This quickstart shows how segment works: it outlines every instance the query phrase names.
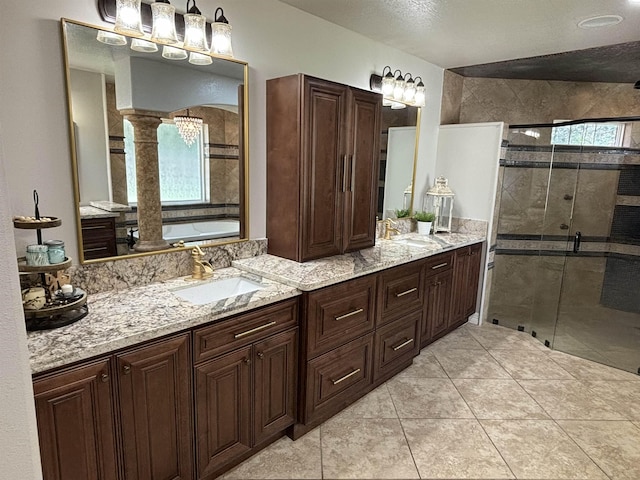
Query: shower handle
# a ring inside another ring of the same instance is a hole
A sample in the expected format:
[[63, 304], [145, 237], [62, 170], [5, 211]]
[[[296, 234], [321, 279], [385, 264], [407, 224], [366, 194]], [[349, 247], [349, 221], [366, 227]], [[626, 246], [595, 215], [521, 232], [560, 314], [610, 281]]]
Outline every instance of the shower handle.
[[581, 240], [581, 233], [582, 232], [578, 231], [575, 233], [574, 240], [573, 249], [573, 253], [577, 253], [579, 251]]

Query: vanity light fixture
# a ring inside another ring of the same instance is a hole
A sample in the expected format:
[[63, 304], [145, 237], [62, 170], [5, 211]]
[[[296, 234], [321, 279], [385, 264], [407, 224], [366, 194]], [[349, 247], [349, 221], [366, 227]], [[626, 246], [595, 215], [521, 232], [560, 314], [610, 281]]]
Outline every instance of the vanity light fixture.
[[157, 0], [151, 4], [152, 18], [152, 27], [151, 40], [164, 45], [172, 45], [178, 43], [175, 21], [175, 8], [169, 2], [169, 0]]
[[[184, 46], [187, 49], [203, 52], [208, 52], [206, 33], [205, 29], [206, 21], [206, 17], [202, 15], [200, 10], [197, 8], [195, 0], [187, 0], [187, 12], [184, 16], [185, 27]], [[192, 3], [194, 4], [190, 7], [188, 6]]]
[[398, 69], [392, 72], [392, 70], [389, 66], [385, 66], [381, 75], [373, 73], [370, 77], [370, 88], [372, 91], [381, 92], [383, 96], [383, 106], [390, 106], [394, 109], [404, 108], [406, 106], [416, 106], [421, 107], [425, 106], [425, 86], [420, 76], [413, 77], [409, 72], [403, 76], [402, 72]]
[[[215, 21], [211, 25], [212, 30], [211, 47], [211, 53], [214, 54], [233, 57], [233, 54], [231, 40], [231, 26], [225, 16], [222, 8], [218, 7], [214, 14]], [[221, 13], [218, 15], [218, 10]]]
[[158, 46], [154, 43], [149, 41], [138, 38], [133, 38], [131, 44], [131, 49], [135, 51], [150, 53], [158, 51]]
[[189, 109], [187, 109], [186, 115], [176, 115], [173, 119], [178, 131], [185, 142], [187, 146], [191, 146], [202, 131], [203, 119], [199, 117], [189, 116]]
[[97, 34], [97, 40], [102, 43], [109, 45], [118, 46], [127, 45], [127, 40], [125, 36], [116, 33], [100, 30], [99, 30]]
[[116, 0], [116, 17], [114, 29], [117, 33], [125, 34], [136, 37], [141, 37], [144, 35], [141, 18], [141, 0]]

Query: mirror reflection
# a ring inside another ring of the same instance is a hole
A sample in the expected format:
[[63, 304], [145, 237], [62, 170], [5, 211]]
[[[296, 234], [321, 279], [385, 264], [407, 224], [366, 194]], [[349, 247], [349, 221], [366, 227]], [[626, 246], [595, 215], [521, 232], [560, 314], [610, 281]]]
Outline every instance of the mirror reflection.
[[156, 52], [132, 50], [130, 37], [125, 45], [104, 44], [104, 31], [63, 20], [67, 66], [68, 94], [74, 152], [74, 170], [83, 260], [101, 259], [152, 251], [160, 251], [185, 245], [221, 243], [245, 238], [245, 192], [246, 84], [247, 66], [244, 62], [215, 58], [210, 65], [195, 65], [177, 56], [163, 57], [163, 47], [159, 44]]
[[413, 189], [412, 183], [413, 179], [417, 149], [420, 113], [420, 107], [410, 106], [404, 106], [404, 108], [394, 108], [385, 105], [382, 110], [382, 120], [381, 149], [378, 207], [377, 215], [379, 219], [396, 218], [401, 210], [410, 210], [411, 200]]

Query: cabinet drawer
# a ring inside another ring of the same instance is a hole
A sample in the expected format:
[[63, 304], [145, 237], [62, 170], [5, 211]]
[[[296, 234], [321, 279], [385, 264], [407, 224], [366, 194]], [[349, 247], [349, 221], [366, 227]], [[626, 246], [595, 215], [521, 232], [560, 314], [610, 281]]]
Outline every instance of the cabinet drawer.
[[342, 403], [347, 404], [352, 400], [361, 396], [363, 390], [367, 388], [372, 382], [372, 364], [373, 334], [369, 334], [310, 361], [307, 366], [307, 383], [306, 414], [305, 423], [309, 422], [315, 416], [320, 416], [326, 410], [333, 411]]
[[418, 354], [420, 349], [420, 329], [422, 317], [422, 311], [420, 310], [377, 329], [375, 336], [375, 352], [374, 381], [384, 378], [388, 378], [397, 372], [398, 368], [402, 368], [404, 364]]
[[453, 266], [454, 251], [446, 253], [440, 254], [426, 260], [425, 263], [425, 274], [427, 277], [444, 271], [450, 270]]
[[297, 299], [282, 302], [275, 305], [244, 314], [221, 321], [211, 326], [202, 328], [194, 331], [194, 361], [198, 362], [230, 351], [240, 346], [248, 344], [266, 337], [272, 334], [280, 332], [296, 326], [298, 321], [298, 304]]
[[315, 357], [362, 335], [373, 331], [375, 314], [375, 276], [368, 276], [313, 292], [308, 295], [307, 308], [307, 358]]
[[424, 296], [424, 287], [423, 266], [422, 262], [413, 262], [412, 264], [397, 267], [380, 274], [379, 279], [378, 299], [379, 311], [379, 325], [390, 319], [391, 315], [396, 316], [403, 312], [408, 312], [422, 307]]

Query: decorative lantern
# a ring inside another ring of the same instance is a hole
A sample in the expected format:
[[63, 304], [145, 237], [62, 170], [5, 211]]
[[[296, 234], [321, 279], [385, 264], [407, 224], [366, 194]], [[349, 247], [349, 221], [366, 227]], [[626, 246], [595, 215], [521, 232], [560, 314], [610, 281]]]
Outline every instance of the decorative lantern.
[[411, 182], [404, 191], [403, 194], [403, 209], [408, 210], [412, 208], [411, 202], [412, 198], [413, 187], [412, 182]]
[[434, 233], [439, 232], [451, 232], [451, 227], [454, 197], [455, 195], [448, 186], [448, 180], [442, 176], [436, 178], [434, 186], [429, 189], [425, 195], [424, 199], [423, 210], [429, 212], [434, 212], [435, 218], [433, 228]]

